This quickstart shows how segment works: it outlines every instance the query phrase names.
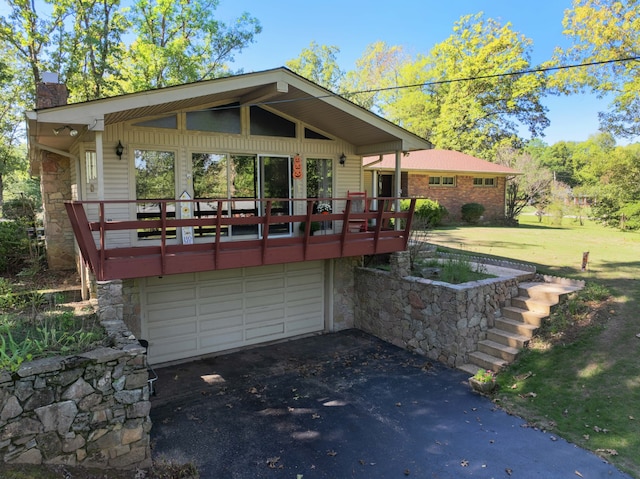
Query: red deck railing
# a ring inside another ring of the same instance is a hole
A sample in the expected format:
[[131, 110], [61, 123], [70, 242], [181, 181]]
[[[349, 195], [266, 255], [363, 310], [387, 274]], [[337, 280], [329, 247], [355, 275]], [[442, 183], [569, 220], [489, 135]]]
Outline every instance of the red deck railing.
[[[367, 198], [368, 208], [363, 208], [350, 198], [304, 199], [181, 200], [95, 201], [72, 201], [65, 204], [82, 256], [98, 280], [123, 279], [325, 259], [395, 252], [406, 250], [416, 199], [411, 199], [409, 211], [392, 211], [396, 198]], [[344, 206], [344, 211], [323, 214], [316, 212], [318, 202]], [[357, 222], [368, 225], [364, 230], [342, 227]], [[111, 219], [120, 216], [130, 217], [129, 211], [135, 211], [135, 219]], [[298, 202], [305, 202], [304, 209], [297, 205], [297, 210], [306, 214], [292, 214]], [[91, 209], [96, 221], [88, 220], [87, 209]], [[316, 225], [322, 228], [313, 234]], [[400, 224], [401, 230], [393, 227]]]

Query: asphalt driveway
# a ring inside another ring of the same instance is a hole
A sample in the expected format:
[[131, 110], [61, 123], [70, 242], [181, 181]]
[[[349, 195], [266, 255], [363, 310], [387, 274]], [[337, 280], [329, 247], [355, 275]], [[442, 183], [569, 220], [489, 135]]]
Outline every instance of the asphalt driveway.
[[487, 399], [472, 392], [466, 384], [467, 374], [447, 368], [355, 330], [282, 343], [184, 364], [158, 369], [157, 396], [152, 399], [152, 443], [154, 459], [162, 458], [195, 462], [203, 479], [262, 478], [311, 479], [316, 478], [499, 478], [630, 478], [595, 455], [550, 434], [531, 428], [521, 419], [504, 413]]

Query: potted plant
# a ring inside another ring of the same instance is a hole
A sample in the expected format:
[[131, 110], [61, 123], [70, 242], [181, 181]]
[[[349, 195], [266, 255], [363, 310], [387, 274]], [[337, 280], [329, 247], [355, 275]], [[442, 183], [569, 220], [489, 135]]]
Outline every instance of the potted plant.
[[[318, 232], [321, 228], [321, 223], [317, 221], [312, 221], [310, 225], [310, 233], [313, 235], [317, 230]], [[299, 230], [302, 234], [303, 233], [305, 232], [306, 224], [305, 222], [301, 222], [299, 226]]]
[[328, 203], [322, 202], [318, 204], [316, 209], [318, 213], [323, 214], [327, 214], [331, 213], [332, 209], [330, 204]]
[[470, 377], [468, 381], [472, 389], [483, 394], [488, 394], [492, 392], [497, 386], [496, 379], [496, 375], [493, 371], [486, 369], [479, 369], [474, 376]]

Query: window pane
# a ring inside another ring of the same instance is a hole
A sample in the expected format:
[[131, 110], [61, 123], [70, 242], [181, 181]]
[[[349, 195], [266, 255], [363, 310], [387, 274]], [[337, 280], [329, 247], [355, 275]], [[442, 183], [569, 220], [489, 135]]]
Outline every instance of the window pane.
[[441, 178], [439, 177], [435, 177], [431, 176], [433, 177], [429, 177], [429, 184], [432, 185], [439, 185], [440, 183]]
[[192, 156], [192, 163], [194, 198], [228, 198], [227, 179], [227, 160], [225, 155], [200, 153], [194, 153]]
[[442, 177], [442, 184], [445, 185], [454, 185], [455, 181], [454, 182], [454, 177]]
[[473, 178], [473, 185], [476, 186], [482, 186], [483, 184], [483, 178]]
[[307, 197], [312, 198], [327, 198], [332, 197], [332, 160], [326, 159], [315, 159], [311, 158], [306, 160], [306, 169]]
[[95, 151], [85, 151], [85, 159], [86, 179], [88, 183], [97, 180], [97, 155]]
[[[136, 150], [134, 154], [136, 179], [136, 198], [152, 200], [171, 199], [175, 198], [175, 156], [174, 152], [144, 150]], [[150, 201], [143, 203], [137, 203], [137, 218], [143, 220], [156, 220], [161, 218], [161, 203]], [[138, 229], [138, 239], [155, 239], [160, 238], [161, 232], [159, 228]], [[167, 218], [175, 218], [175, 203], [167, 203]], [[176, 238], [175, 228], [167, 228], [166, 234], [168, 238]]]
[[495, 179], [493, 178], [485, 178], [485, 185], [488, 186], [494, 186], [495, 184]]
[[295, 123], [259, 107], [255, 106], [250, 108], [250, 135], [256, 135], [275, 136], [280, 137], [295, 138], [296, 134], [296, 127]]
[[207, 131], [224, 133], [241, 134], [240, 108], [238, 103], [226, 105], [205, 110], [187, 112], [186, 119], [187, 130]]
[[135, 150], [135, 157], [136, 181], [136, 199], [172, 199], [175, 195], [175, 156], [173, 152], [154, 151], [146, 150]]
[[[231, 193], [231, 214], [235, 217], [258, 216], [258, 207], [257, 202], [253, 200], [257, 197], [257, 158], [254, 156], [245, 156], [235, 155], [230, 157]], [[249, 234], [252, 235], [257, 235], [258, 231], [258, 225], [234, 225], [232, 229], [232, 234], [236, 236]]]

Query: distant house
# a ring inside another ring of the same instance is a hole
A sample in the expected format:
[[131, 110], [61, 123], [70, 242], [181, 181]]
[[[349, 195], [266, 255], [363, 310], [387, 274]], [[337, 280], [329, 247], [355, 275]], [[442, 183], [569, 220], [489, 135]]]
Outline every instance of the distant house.
[[[48, 259], [50, 269], [80, 268], [86, 291], [96, 294], [101, 311], [110, 317], [122, 319], [137, 337], [149, 341], [149, 362], [156, 364], [277, 340], [353, 327], [353, 271], [361, 256], [405, 250], [409, 230], [381, 231], [386, 219], [408, 217], [408, 213], [370, 212], [355, 208], [347, 193], [363, 191], [362, 157], [431, 148], [429, 142], [286, 69], [270, 70], [66, 105], [67, 89], [55, 79], [38, 85], [38, 108], [26, 113], [32, 170], [41, 177]], [[352, 230], [341, 225], [374, 220], [370, 228]], [[312, 224], [322, 224], [321, 234], [312, 235]]]
[[[480, 159], [466, 154], [450, 150], [428, 149], [402, 154], [400, 158], [400, 182], [401, 196], [430, 198], [437, 201], [449, 211], [449, 220], [459, 220], [462, 206], [467, 203], [479, 203], [485, 207], [484, 220], [498, 220], [504, 218], [506, 185], [507, 178], [519, 174], [516, 170]], [[394, 196], [396, 177], [396, 156], [391, 154], [376, 156], [368, 156], [363, 159], [365, 187], [371, 195], [385, 197]]]

